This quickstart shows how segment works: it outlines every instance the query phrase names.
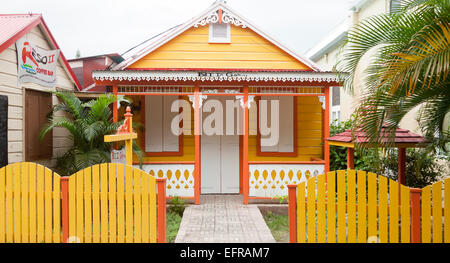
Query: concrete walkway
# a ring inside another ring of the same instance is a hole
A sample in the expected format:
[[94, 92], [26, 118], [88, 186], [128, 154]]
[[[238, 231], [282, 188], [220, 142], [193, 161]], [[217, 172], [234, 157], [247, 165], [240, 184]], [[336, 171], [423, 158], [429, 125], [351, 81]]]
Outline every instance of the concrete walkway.
[[275, 241], [258, 208], [256, 205], [243, 205], [242, 195], [204, 195], [200, 197], [200, 205], [190, 205], [185, 209], [179, 231], [175, 241], [177, 243], [271, 243]]

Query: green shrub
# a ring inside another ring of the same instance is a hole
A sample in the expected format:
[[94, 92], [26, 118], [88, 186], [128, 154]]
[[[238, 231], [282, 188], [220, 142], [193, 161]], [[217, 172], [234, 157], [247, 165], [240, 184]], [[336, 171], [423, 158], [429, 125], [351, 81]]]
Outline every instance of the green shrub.
[[[437, 153], [435, 149], [420, 149], [408, 148], [406, 154], [406, 185], [410, 187], [416, 187], [420, 188], [430, 184], [443, 178], [445, 174], [450, 168], [450, 163], [448, 155]], [[355, 169], [375, 173], [397, 180], [398, 176], [398, 149], [391, 149], [387, 150], [378, 148], [355, 148]], [[346, 147], [330, 146], [330, 171], [347, 169], [347, 151]], [[343, 122], [333, 122], [330, 126], [330, 136], [343, 132], [348, 129], [351, 129], [354, 122], [353, 116], [350, 120]]]
[[166, 222], [167, 243], [172, 243], [175, 241], [181, 222], [182, 217], [178, 214], [173, 212], [169, 212], [168, 214], [167, 212]]
[[[422, 188], [435, 182], [442, 179], [446, 171], [445, 165], [450, 166], [449, 160], [445, 157], [439, 157], [425, 149], [411, 149], [406, 150], [406, 186], [413, 187]], [[384, 175], [394, 180], [398, 180], [398, 153], [395, 149], [393, 153], [383, 158], [382, 160]]]

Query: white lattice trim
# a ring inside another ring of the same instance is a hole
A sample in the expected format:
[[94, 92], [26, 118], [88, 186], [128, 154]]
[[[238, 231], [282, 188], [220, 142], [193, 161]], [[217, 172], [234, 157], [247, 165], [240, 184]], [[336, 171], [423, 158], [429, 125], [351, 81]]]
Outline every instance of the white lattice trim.
[[262, 164], [254, 164], [249, 167], [250, 171], [249, 182], [249, 196], [258, 197], [279, 197], [288, 195], [287, 186], [289, 184], [297, 184], [304, 181], [311, 176], [315, 176], [324, 173], [324, 164], [272, 164], [268, 165]]
[[[222, 23], [228, 24], [229, 23], [239, 27], [246, 28], [248, 25], [243, 21], [231, 13], [225, 10], [222, 10]], [[217, 23], [219, 20], [219, 10], [215, 10], [210, 13], [206, 15], [199, 20], [194, 23], [193, 26], [195, 27], [204, 26], [211, 23]]]
[[[186, 164], [146, 164], [148, 165], [143, 165], [142, 169], [151, 175], [155, 176], [157, 178], [166, 178], [166, 195], [171, 196], [194, 197], [194, 165]], [[138, 164], [133, 166], [139, 168]]]
[[107, 80], [112, 81], [116, 80], [121, 81], [179, 81], [227, 81], [229, 82], [252, 81], [269, 82], [267, 81], [280, 82], [338, 82], [339, 80], [336, 73], [328, 72], [209, 72], [207, 73], [199, 71], [182, 71], [178, 72], [174, 71], [135, 71], [127, 70], [125, 71], [94, 71], [92, 75], [94, 79], [102, 81]]

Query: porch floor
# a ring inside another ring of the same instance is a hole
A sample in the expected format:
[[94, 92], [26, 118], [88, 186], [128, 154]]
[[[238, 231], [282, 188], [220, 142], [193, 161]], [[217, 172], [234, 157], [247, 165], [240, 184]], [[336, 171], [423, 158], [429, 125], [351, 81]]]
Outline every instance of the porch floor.
[[241, 195], [202, 195], [200, 198], [200, 205], [190, 205], [185, 209], [180, 227], [175, 243], [274, 243], [275, 241], [268, 227], [265, 222], [261, 213], [256, 205], [243, 205], [243, 200]]

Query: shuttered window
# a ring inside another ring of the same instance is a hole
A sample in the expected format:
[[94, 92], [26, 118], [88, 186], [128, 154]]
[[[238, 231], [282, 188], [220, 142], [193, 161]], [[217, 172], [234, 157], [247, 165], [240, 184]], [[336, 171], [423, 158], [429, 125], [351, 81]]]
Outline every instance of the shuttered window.
[[[271, 119], [271, 109], [273, 100], [279, 100], [279, 116], [274, 116], [274, 118], [278, 118], [279, 126], [279, 134], [278, 143], [274, 145], [269, 146], [265, 146], [260, 143], [262, 139], [270, 137], [270, 135], [260, 135], [259, 142], [260, 152], [261, 154], [268, 153], [289, 153], [296, 154], [295, 148], [296, 148], [295, 132], [296, 118], [295, 109], [296, 111], [295, 102], [295, 98], [288, 96], [261, 96], [260, 103], [262, 99], [267, 101], [267, 119], [268, 127], [272, 127]], [[259, 111], [260, 107], [258, 109], [259, 127], [261, 124], [261, 120], [262, 116]]]
[[179, 114], [178, 112], [171, 112], [171, 107], [174, 101], [178, 99], [178, 96], [145, 96], [145, 151], [149, 153], [179, 152], [180, 147], [179, 143], [180, 137], [177, 133], [180, 131], [172, 132], [171, 123], [175, 116]]
[[213, 23], [209, 24], [209, 42], [212, 43], [230, 43], [231, 40], [230, 25], [229, 23], [225, 24], [225, 23], [218, 24], [220, 23]]
[[26, 90], [25, 93], [25, 157], [26, 161], [32, 161], [44, 159], [48, 159], [52, 157], [53, 141], [53, 135], [51, 130], [46, 136], [43, 141], [39, 141], [39, 135], [41, 130], [48, 121], [47, 115], [52, 109], [52, 93], [41, 92], [32, 90]]

